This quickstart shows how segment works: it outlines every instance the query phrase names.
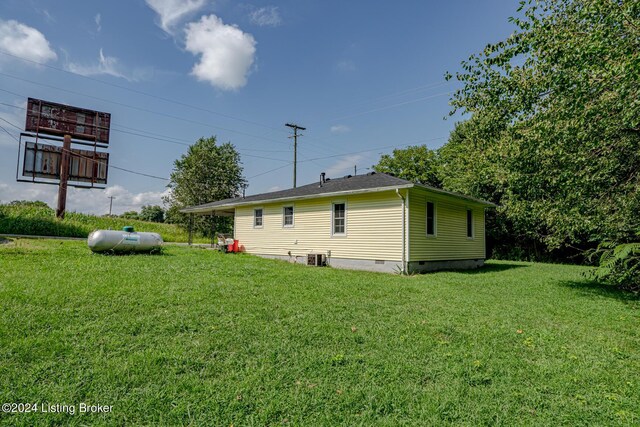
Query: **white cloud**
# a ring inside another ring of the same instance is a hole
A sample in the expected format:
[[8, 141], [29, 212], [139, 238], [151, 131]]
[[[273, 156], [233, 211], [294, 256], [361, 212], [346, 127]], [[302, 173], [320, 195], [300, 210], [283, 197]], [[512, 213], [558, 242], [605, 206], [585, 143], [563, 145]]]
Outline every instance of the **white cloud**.
[[105, 55], [102, 49], [100, 48], [98, 62], [93, 64], [80, 64], [71, 62], [66, 65], [67, 70], [83, 76], [104, 75], [109, 75], [115, 77], [122, 78], [128, 81], [137, 81], [143, 78], [144, 73], [142, 70], [138, 69], [131, 71], [125, 70], [118, 59], [115, 57]]
[[0, 49], [22, 58], [37, 62], [45, 63], [49, 61], [53, 61], [57, 59], [57, 55], [52, 49], [48, 41], [42, 33], [34, 28], [13, 20], [6, 21], [0, 20]]
[[249, 16], [252, 23], [259, 26], [269, 26], [274, 27], [279, 26], [282, 22], [282, 20], [278, 10], [278, 7], [274, 6], [268, 6], [256, 9], [250, 12]]
[[96, 26], [97, 33], [98, 32], [100, 32], [102, 28], [101, 25], [101, 14], [99, 13], [95, 15], [94, 19]]
[[351, 155], [344, 157], [326, 170], [326, 175], [329, 177], [338, 176], [344, 174], [350, 174], [354, 171], [354, 166], [357, 166], [358, 161], [362, 160], [365, 156], [358, 154], [356, 155]]
[[199, 80], [208, 82], [218, 88], [225, 90], [234, 90], [246, 85], [247, 75], [254, 60], [256, 42], [252, 35], [244, 32], [235, 26], [224, 24], [222, 20], [214, 15], [204, 16], [197, 22], [189, 23], [186, 28], [186, 49], [195, 55], [201, 55], [199, 62], [195, 64], [191, 73]]
[[330, 132], [333, 133], [345, 133], [350, 131], [351, 130], [349, 126], [345, 125], [334, 125], [330, 127]]
[[337, 71], [344, 72], [352, 72], [356, 70], [356, 66], [354, 62], [351, 60], [341, 60], [335, 64], [335, 68]]
[[[67, 199], [67, 210], [98, 215], [108, 214], [109, 210], [109, 196], [114, 196], [112, 213], [117, 214], [132, 210], [140, 211], [143, 205], [162, 205], [162, 197], [168, 194], [170, 190], [133, 193], [121, 186], [115, 185], [102, 190], [94, 189], [81, 189], [69, 187]], [[55, 208], [58, 190], [56, 186], [40, 184], [18, 183], [8, 184], [0, 182], [0, 202], [5, 203], [15, 200], [40, 200]]]
[[44, 18], [46, 22], [51, 24], [56, 22], [55, 16], [54, 18], [49, 12], [49, 11], [45, 9], [37, 9], [37, 12], [43, 15]]
[[175, 26], [180, 23], [182, 19], [203, 8], [206, 4], [208, 0], [145, 0], [148, 6], [158, 14], [160, 19], [160, 27], [167, 33], [172, 34]]

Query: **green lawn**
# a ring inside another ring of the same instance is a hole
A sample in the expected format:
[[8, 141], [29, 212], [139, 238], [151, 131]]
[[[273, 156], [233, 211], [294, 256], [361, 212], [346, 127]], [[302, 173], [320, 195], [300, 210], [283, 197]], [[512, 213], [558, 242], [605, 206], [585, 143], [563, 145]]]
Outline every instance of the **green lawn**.
[[82, 402], [113, 406], [112, 413], [75, 415], [50, 413], [0, 414], [0, 424], [13, 425], [312, 425], [637, 425], [640, 421], [640, 303], [638, 299], [583, 280], [583, 267], [496, 261], [476, 272], [445, 272], [411, 277], [300, 266], [243, 255], [224, 255], [209, 250], [171, 246], [161, 255], [108, 256], [91, 254], [82, 242], [17, 240], [13, 245], [0, 245], [0, 401], [77, 405]]

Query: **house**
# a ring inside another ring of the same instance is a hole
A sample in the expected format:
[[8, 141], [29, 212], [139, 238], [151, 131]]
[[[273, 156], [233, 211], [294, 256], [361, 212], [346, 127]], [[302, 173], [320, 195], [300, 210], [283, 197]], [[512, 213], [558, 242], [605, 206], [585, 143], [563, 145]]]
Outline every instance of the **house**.
[[466, 196], [415, 183], [386, 174], [373, 172], [368, 174], [329, 179], [322, 174], [318, 182], [286, 190], [223, 200], [183, 209], [186, 213], [234, 217], [234, 236], [248, 253], [266, 257], [306, 263], [311, 259], [308, 255], [315, 254], [312, 260], [320, 260], [333, 267], [389, 272], [398, 271], [417, 272], [449, 268], [475, 268], [483, 265], [485, 257], [485, 209], [493, 207], [491, 203]]

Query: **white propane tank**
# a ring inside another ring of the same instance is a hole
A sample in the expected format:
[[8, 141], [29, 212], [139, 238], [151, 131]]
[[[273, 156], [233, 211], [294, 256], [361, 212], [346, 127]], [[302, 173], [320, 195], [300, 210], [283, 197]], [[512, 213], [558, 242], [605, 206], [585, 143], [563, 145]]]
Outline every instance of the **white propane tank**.
[[144, 232], [135, 232], [132, 226], [128, 226], [120, 230], [95, 230], [88, 236], [87, 243], [92, 252], [105, 252], [109, 251], [118, 252], [149, 252], [160, 249], [163, 243], [163, 239], [158, 233]]

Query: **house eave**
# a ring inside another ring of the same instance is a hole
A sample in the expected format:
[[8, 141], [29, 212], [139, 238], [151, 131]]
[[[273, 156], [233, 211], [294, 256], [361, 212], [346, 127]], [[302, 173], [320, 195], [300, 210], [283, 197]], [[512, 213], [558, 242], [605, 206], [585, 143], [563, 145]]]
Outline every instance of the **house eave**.
[[302, 200], [358, 194], [373, 193], [375, 192], [390, 191], [398, 189], [410, 188], [416, 186], [412, 182], [411, 184], [379, 187], [357, 190], [350, 190], [315, 194], [300, 196], [294, 196], [246, 201], [242, 199], [236, 201], [214, 206], [197, 206], [189, 207], [179, 210], [183, 213], [210, 214], [215, 211], [227, 211], [239, 207], [257, 205], [268, 203], [273, 203]]
[[453, 197], [460, 199], [479, 205], [481, 205], [487, 208], [496, 208], [497, 206], [496, 204], [483, 200], [457, 193], [420, 184], [416, 184], [415, 187], [423, 189], [428, 191]]

